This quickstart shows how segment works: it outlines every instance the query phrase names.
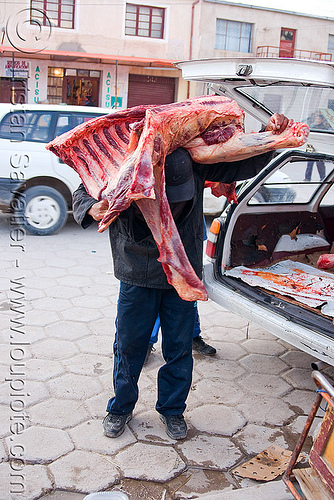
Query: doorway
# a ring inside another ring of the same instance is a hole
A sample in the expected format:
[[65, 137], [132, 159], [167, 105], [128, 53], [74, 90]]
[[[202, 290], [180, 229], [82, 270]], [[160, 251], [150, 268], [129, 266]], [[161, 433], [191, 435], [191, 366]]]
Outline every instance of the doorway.
[[87, 78], [76, 76], [66, 76], [65, 81], [63, 87], [63, 101], [70, 105], [95, 106], [99, 105], [98, 101], [99, 95], [99, 78], [93, 78], [91, 77]]
[[283, 28], [281, 28], [280, 42], [279, 51], [279, 57], [293, 58], [294, 56], [295, 43], [296, 31], [295, 29]]

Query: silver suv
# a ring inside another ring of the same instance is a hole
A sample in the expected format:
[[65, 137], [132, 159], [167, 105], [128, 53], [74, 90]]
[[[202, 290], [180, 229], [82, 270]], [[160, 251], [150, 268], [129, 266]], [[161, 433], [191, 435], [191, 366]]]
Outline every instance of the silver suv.
[[[297, 121], [309, 122], [311, 130], [307, 145], [297, 150], [282, 151], [252, 180], [239, 187], [238, 204], [226, 207], [220, 216], [213, 221], [208, 237], [204, 270], [204, 281], [210, 298], [227, 309], [259, 325], [279, 338], [323, 361], [334, 366], [334, 194], [334, 65], [297, 60], [247, 59], [238, 60], [208, 60], [179, 63], [185, 79], [210, 83], [211, 90], [235, 98], [252, 119], [264, 125], [272, 113], [278, 111]], [[318, 257], [330, 253], [328, 270], [318, 269]], [[323, 118], [319, 126], [319, 113]]]

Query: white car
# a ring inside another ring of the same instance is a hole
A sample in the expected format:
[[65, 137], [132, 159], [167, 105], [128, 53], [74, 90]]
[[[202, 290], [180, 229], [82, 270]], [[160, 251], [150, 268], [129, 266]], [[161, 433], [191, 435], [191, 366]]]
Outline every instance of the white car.
[[[309, 122], [311, 131], [308, 144], [302, 148], [280, 152], [255, 178], [241, 186], [238, 192], [238, 203], [225, 208], [221, 216], [213, 221], [208, 237], [204, 270], [204, 281], [210, 298], [227, 309], [259, 325], [276, 336], [322, 361], [334, 366], [334, 267], [320, 270], [317, 264], [320, 256], [329, 254], [328, 262], [334, 266], [334, 96], [334, 65], [306, 61], [242, 59], [241, 61], [233, 60], [194, 61], [180, 63], [184, 78], [201, 82], [211, 82], [215, 91], [237, 98], [242, 107], [265, 123], [274, 110], [283, 113], [297, 121]], [[292, 196], [263, 197], [264, 190], [280, 190], [283, 194], [287, 188]], [[319, 110], [326, 119], [326, 126], [313, 128], [313, 119]]]
[[68, 213], [71, 208], [73, 191], [79, 186], [80, 179], [76, 172], [65, 164], [53, 154], [45, 149], [45, 145], [55, 137], [88, 120], [111, 112], [102, 108], [59, 105], [44, 105], [40, 104], [32, 105], [6, 104], [0, 103], [0, 149], [1, 153], [0, 174], [0, 210], [13, 212], [12, 224], [16, 221], [31, 234], [40, 235], [50, 235], [60, 230], [66, 222]]

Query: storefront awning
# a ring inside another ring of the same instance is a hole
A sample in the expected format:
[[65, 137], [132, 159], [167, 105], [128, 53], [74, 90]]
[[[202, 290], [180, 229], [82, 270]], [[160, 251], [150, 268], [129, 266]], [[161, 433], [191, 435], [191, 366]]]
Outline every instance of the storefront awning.
[[34, 52], [33, 50], [25, 49], [24, 52], [11, 47], [0, 46], [0, 54], [1, 54], [7, 57], [12, 56], [13, 52], [15, 57], [29, 57], [35, 59], [58, 61], [68, 61], [89, 62], [105, 64], [116, 64], [132, 66], [138, 66], [162, 68], [172, 68], [176, 70], [173, 60], [148, 58], [129, 56], [113, 55], [92, 53], [80, 52], [58, 51], [45, 49], [39, 52]]

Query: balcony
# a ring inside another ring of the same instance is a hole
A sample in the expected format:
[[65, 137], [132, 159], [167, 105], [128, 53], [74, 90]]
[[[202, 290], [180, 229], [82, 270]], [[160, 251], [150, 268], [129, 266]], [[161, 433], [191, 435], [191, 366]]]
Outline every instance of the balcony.
[[256, 57], [271, 58], [286, 57], [300, 59], [304, 59], [324, 61], [331, 62], [333, 55], [329, 53], [296, 49], [292, 51], [278, 47], [272, 46], [258, 46], [256, 52]]

